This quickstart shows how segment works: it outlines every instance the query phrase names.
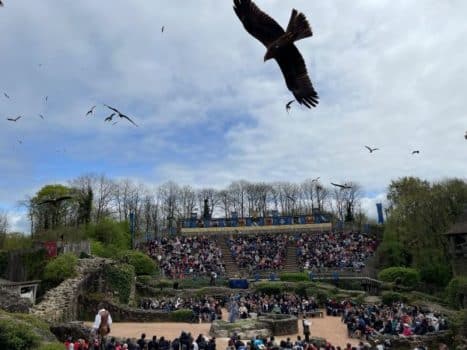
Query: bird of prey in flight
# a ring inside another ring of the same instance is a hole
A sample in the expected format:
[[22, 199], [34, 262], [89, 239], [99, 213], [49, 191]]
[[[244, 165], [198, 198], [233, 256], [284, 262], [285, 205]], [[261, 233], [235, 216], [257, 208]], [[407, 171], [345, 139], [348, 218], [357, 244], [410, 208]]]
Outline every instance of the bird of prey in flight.
[[418, 150], [414, 150], [413, 152], [412, 150], [412, 155], [414, 154], [418, 154], [421, 152]]
[[116, 114], [117, 113], [112, 113], [112, 114], [105, 118], [104, 120], [105, 122], [109, 122], [113, 120], [112, 119]]
[[4, 5], [2, 1], [3, 0], [0, 0], [0, 7], [3, 7]]
[[296, 100], [293, 100], [289, 101], [286, 105], [286, 110], [288, 114], [291, 108], [291, 104]]
[[464, 136], [467, 141], [467, 131], [466, 131]]
[[342, 189], [350, 189], [353, 187], [346, 184], [343, 185], [330, 182], [332, 183], [330, 184], [336, 187], [338, 187]]
[[368, 146], [364, 145], [366, 146], [364, 147], [368, 149], [370, 153], [372, 153], [377, 150], [379, 150], [379, 148], [372, 148]]
[[126, 115], [121, 113], [120, 111], [115, 108], [108, 105], [104, 104], [104, 106], [116, 113], [120, 118], [123, 118], [128, 120], [129, 122], [138, 127], [138, 126], [131, 118]]
[[10, 99], [10, 96], [8, 94], [4, 92], [4, 96], [9, 99]]
[[316, 182], [321, 178], [319, 177], [312, 179], [312, 182]]
[[48, 199], [41, 201], [38, 205], [48, 204], [49, 203], [55, 205], [56, 205], [61, 202], [65, 200], [73, 198], [72, 196], [60, 196], [60, 197]]
[[48, 101], [48, 96], [45, 96], [45, 103], [49, 102]]
[[260, 41], [267, 49], [266, 53], [264, 57], [264, 61], [274, 58], [278, 63], [284, 77], [287, 87], [291, 91], [298, 102], [309, 108], [317, 106], [319, 97], [313, 86], [308, 74], [304, 59], [293, 42], [312, 36], [312, 30], [304, 14], [293, 9], [291, 15], [286, 31], [273, 19], [268, 15], [262, 11], [250, 0], [234, 0], [234, 10], [247, 32]]
[[41, 114], [39, 114], [39, 117], [44, 120], [44, 116]]
[[165, 26], [162, 26], [161, 29], [161, 33], [163, 33], [165, 28]]
[[96, 107], [97, 106], [93, 106], [86, 114], [86, 116], [91, 115], [95, 114], [94, 113], [94, 110]]
[[21, 118], [23, 117], [21, 116], [19, 116], [15, 118], [7, 118], [8, 121], [16, 122]]

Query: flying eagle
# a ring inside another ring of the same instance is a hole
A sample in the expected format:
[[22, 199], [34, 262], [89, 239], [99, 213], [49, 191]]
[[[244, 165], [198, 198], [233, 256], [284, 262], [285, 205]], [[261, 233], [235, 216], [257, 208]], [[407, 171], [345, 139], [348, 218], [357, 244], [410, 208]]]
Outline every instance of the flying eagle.
[[56, 205], [60, 202], [73, 198], [72, 196], [61, 196], [61, 197], [49, 199], [44, 200], [37, 204], [40, 205], [47, 204], [49, 203], [55, 205]]
[[274, 58], [279, 65], [285, 79], [287, 87], [291, 91], [298, 102], [309, 108], [317, 106], [319, 97], [312, 84], [308, 74], [304, 60], [294, 42], [304, 38], [312, 36], [312, 30], [304, 14], [293, 9], [291, 15], [286, 31], [273, 19], [265, 13], [260, 10], [251, 0], [234, 0], [234, 10], [245, 28], [248, 32], [266, 46], [267, 50], [264, 57], [264, 61]]
[[377, 150], [379, 150], [379, 148], [372, 148], [368, 146], [364, 145], [366, 146], [364, 147], [368, 149], [370, 153], [372, 153]]
[[108, 105], [104, 104], [104, 106], [116, 113], [120, 118], [122, 118], [126, 119], [131, 123], [137, 127], [138, 126], [131, 118], [126, 115], [122, 113], [117, 109]]
[[91, 108], [86, 114], [86, 116], [91, 115], [91, 117], [94, 113], [94, 109], [97, 107], [95, 106], [91, 107]]
[[11, 118], [7, 118], [8, 121], [16, 122], [21, 118], [23, 117], [21, 116], [19, 116], [15, 118], [9, 117]]
[[3, 0], [0, 0], [0, 7], [3, 7], [4, 5], [2, 1]]
[[338, 187], [342, 189], [350, 189], [353, 187], [346, 184], [343, 185], [330, 182], [332, 183], [330, 184], [336, 187]]
[[414, 154], [418, 154], [421, 152], [418, 150], [414, 150], [413, 152], [412, 150], [412, 155]]
[[289, 101], [286, 105], [286, 110], [288, 114], [291, 108], [291, 104], [295, 101], [293, 100]]

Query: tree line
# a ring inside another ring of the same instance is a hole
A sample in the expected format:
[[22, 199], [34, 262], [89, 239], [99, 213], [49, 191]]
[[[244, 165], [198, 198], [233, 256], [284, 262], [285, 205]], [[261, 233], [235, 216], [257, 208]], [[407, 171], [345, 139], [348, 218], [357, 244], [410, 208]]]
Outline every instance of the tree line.
[[[43, 231], [52, 230], [62, 227], [75, 227], [92, 223], [97, 223], [109, 218], [118, 221], [128, 221], [131, 212], [135, 214], [135, 228], [137, 232], [156, 236], [174, 222], [190, 217], [192, 213], [197, 213], [199, 218], [203, 217], [206, 202], [211, 216], [230, 218], [232, 212], [236, 212], [240, 218], [252, 216], [269, 216], [274, 209], [281, 215], [303, 215], [310, 214], [316, 209], [322, 212], [331, 213], [336, 220], [365, 222], [366, 218], [360, 204], [362, 194], [361, 187], [355, 183], [347, 182], [353, 187], [346, 189], [328, 187], [316, 180], [306, 179], [300, 183], [284, 182], [252, 182], [244, 180], [235, 181], [222, 190], [210, 187], [196, 189], [189, 185], [180, 185], [172, 181], [153, 187], [127, 179], [116, 180], [102, 174], [87, 174], [71, 180], [66, 185], [60, 184], [46, 185], [33, 196], [21, 202], [27, 208], [31, 233], [35, 235]], [[68, 196], [72, 198], [57, 202], [43, 202], [60, 197]]]

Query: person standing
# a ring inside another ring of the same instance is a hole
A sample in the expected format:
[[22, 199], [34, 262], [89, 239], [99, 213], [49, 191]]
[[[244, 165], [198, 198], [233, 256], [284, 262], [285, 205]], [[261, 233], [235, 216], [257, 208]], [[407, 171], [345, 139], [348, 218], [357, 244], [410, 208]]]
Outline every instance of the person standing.
[[304, 337], [305, 337], [305, 342], [308, 343], [310, 342], [311, 326], [311, 321], [307, 320], [309, 319], [304, 318], [302, 321]]

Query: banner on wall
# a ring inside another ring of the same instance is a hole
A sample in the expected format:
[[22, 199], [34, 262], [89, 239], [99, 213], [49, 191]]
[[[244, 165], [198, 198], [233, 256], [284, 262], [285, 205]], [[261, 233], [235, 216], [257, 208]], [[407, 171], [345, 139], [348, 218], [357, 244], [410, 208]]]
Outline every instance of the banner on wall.
[[51, 258], [52, 257], [56, 257], [57, 255], [57, 242], [55, 241], [48, 241], [44, 243], [44, 248], [46, 249], [47, 253], [47, 257]]

